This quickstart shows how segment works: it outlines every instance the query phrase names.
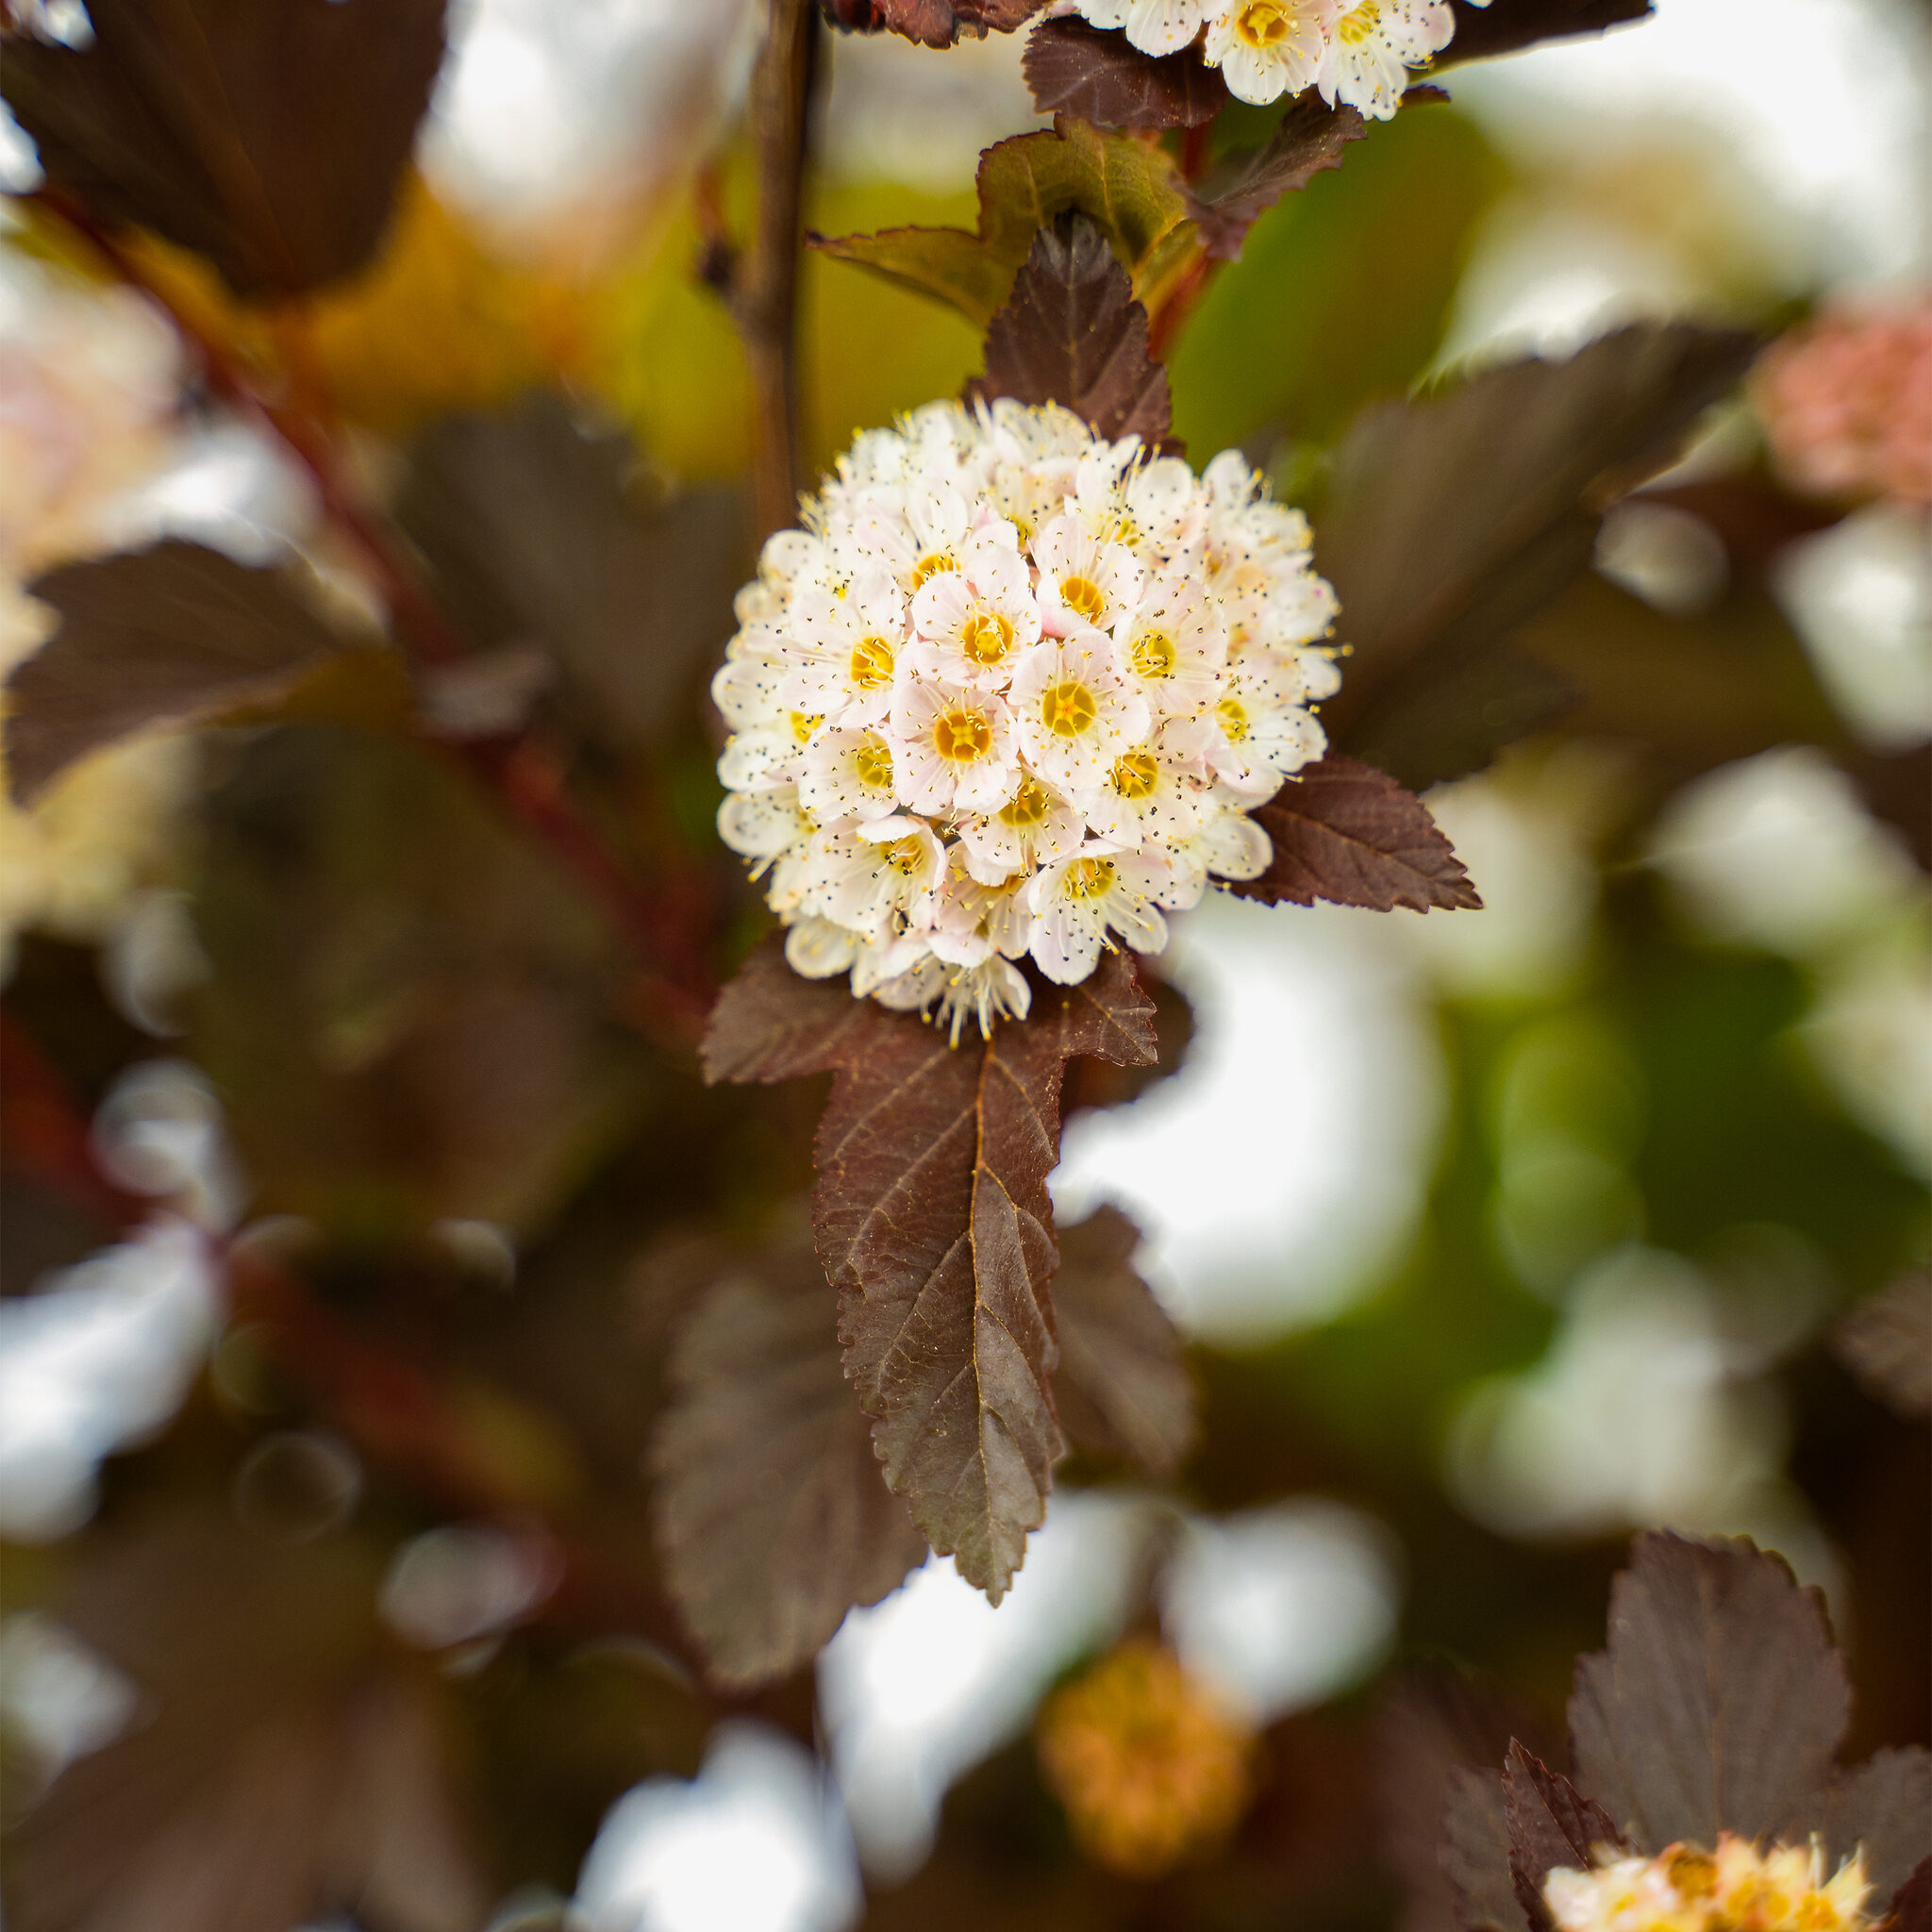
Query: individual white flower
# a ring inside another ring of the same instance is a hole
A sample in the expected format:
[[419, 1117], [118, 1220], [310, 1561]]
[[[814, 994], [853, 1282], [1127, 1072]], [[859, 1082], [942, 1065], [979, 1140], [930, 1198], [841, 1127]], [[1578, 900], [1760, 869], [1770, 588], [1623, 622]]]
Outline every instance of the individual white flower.
[[813, 820], [801, 809], [795, 786], [762, 791], [728, 793], [719, 809], [717, 823], [722, 841], [735, 853], [766, 863], [808, 839], [815, 828]]
[[1032, 543], [1032, 554], [1040, 574], [1038, 594], [1044, 628], [1057, 637], [1067, 637], [1086, 626], [1111, 632], [1139, 601], [1145, 574], [1126, 544], [1089, 534], [1074, 516], [1063, 514], [1050, 521]]
[[1127, 687], [1112, 644], [1101, 631], [1082, 630], [1058, 641], [1043, 641], [1029, 654], [1015, 675], [1008, 696], [1028, 766], [1051, 783], [1077, 796], [1098, 785], [1116, 758], [1146, 736], [1150, 720], [1146, 702]]
[[906, 640], [906, 598], [891, 575], [875, 566], [858, 575], [840, 592], [814, 589], [794, 600], [787, 655], [790, 669], [783, 685], [784, 703], [805, 713], [818, 715], [836, 727], [882, 722], [889, 711], [897, 663]]
[[897, 815], [821, 835], [814, 857], [821, 882], [820, 894], [827, 916], [876, 943], [902, 936], [908, 924], [924, 923], [931, 899], [944, 874], [942, 846], [929, 825], [916, 817]]
[[1100, 840], [1124, 849], [1183, 844], [1202, 827], [1213, 806], [1201, 759], [1168, 741], [1176, 735], [1170, 733], [1149, 744], [1140, 745], [1119, 756], [1086, 804], [1087, 824]]
[[979, 963], [995, 952], [1010, 959], [1024, 956], [1030, 946], [1034, 919], [1026, 891], [1032, 879], [1030, 871], [1017, 870], [1006, 879], [990, 884], [979, 881], [961, 862], [958, 846], [949, 857], [948, 874], [935, 903], [929, 941], [936, 955], [950, 963], [964, 966]]
[[1218, 65], [1230, 92], [1244, 102], [1261, 106], [1314, 85], [1327, 49], [1325, 32], [1340, 11], [1339, 0], [1235, 0], [1219, 10], [1208, 25], [1205, 52], [1209, 65]]
[[984, 883], [997, 883], [1016, 872], [1028, 872], [1075, 852], [1085, 838], [1084, 813], [1070, 801], [1031, 773], [1024, 775], [1013, 797], [994, 812], [979, 817], [961, 817], [956, 822], [968, 868]]
[[739, 732], [779, 724], [788, 708], [781, 696], [791, 667], [783, 653], [783, 641], [771, 625], [760, 625], [741, 632], [727, 648], [727, 658], [711, 681], [711, 696], [729, 729]]
[[1398, 109], [1407, 84], [1407, 68], [1426, 64], [1452, 38], [1455, 25], [1449, 8], [1435, 0], [1358, 0], [1332, 25], [1316, 83], [1325, 102], [1354, 106], [1370, 118], [1390, 120]]
[[928, 579], [912, 599], [912, 621], [919, 640], [910, 661], [914, 669], [958, 685], [1005, 689], [1023, 653], [1041, 637], [1041, 616], [1029, 586], [1027, 564], [1011, 544], [986, 531], [970, 536], [961, 545], [957, 566]]
[[1198, 540], [1205, 525], [1207, 508], [1199, 483], [1184, 459], [1164, 456], [1132, 469], [1124, 481], [1123, 494], [1134, 541], [1141, 556], [1167, 562]]
[[1272, 842], [1264, 829], [1236, 805], [1222, 799], [1211, 802], [1206, 821], [1176, 851], [1178, 861], [1192, 873], [1243, 883], [1260, 877], [1267, 870], [1273, 856]]
[[1172, 855], [1158, 851], [1124, 852], [1094, 841], [1074, 857], [1043, 869], [1028, 887], [1029, 900], [1036, 921], [1030, 953], [1042, 974], [1058, 984], [1077, 984], [1091, 974], [1108, 932], [1118, 933], [1137, 952], [1158, 952], [1166, 944], [1167, 929], [1159, 906], [1189, 903], [1187, 878]]
[[1005, 702], [995, 694], [938, 679], [914, 676], [902, 681], [891, 713], [891, 726], [898, 796], [904, 805], [917, 812], [989, 813], [1011, 799], [1021, 780], [1013, 719]]
[[974, 1019], [983, 1038], [990, 1038], [998, 1020], [1009, 1017], [1024, 1021], [1030, 1009], [1031, 989], [1024, 977], [1008, 959], [995, 953], [975, 965], [953, 969], [945, 977], [935, 1023], [948, 1030], [951, 1044], [957, 1048], [966, 1020]]
[[1322, 727], [1302, 703], [1302, 682], [1296, 663], [1274, 653], [1248, 652], [1232, 666], [1225, 691], [1214, 707], [1198, 721], [1185, 721], [1173, 728], [1181, 742], [1203, 758], [1224, 786], [1255, 803], [1262, 803], [1278, 790], [1283, 780], [1322, 756], [1326, 742]]
[[1211, 0], [1127, 0], [1124, 25], [1127, 41], [1141, 51], [1158, 57], [1176, 52], [1193, 41], [1211, 9]]
[[1152, 579], [1140, 604], [1117, 635], [1121, 666], [1130, 687], [1147, 703], [1152, 720], [1200, 714], [1216, 701], [1224, 685], [1228, 648], [1226, 628], [1219, 604], [1182, 572], [1174, 569]]
[[785, 957], [791, 969], [806, 978], [829, 978], [851, 969], [862, 942], [857, 933], [824, 918], [809, 915], [794, 923], [786, 933]]
[[823, 730], [806, 749], [796, 791], [803, 808], [823, 824], [844, 819], [869, 820], [890, 815], [897, 807], [893, 750], [886, 736], [876, 728]]
[[805, 750], [824, 720], [799, 710], [780, 714], [778, 722], [734, 734], [721, 756], [718, 767], [721, 781], [733, 791], [758, 791], [793, 786], [801, 773]]

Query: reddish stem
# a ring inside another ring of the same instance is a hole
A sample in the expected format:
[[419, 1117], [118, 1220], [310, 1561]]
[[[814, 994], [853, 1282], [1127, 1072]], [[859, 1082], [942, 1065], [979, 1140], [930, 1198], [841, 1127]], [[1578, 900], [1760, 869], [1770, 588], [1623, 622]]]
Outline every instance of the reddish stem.
[[1218, 262], [1204, 253], [1182, 275], [1152, 319], [1149, 331], [1149, 350], [1154, 359], [1165, 361], [1179, 329], [1193, 310], [1209, 283]]
[[1205, 122], [1184, 129], [1180, 145], [1179, 165], [1184, 179], [1191, 183], [1198, 178], [1208, 159], [1211, 122]]

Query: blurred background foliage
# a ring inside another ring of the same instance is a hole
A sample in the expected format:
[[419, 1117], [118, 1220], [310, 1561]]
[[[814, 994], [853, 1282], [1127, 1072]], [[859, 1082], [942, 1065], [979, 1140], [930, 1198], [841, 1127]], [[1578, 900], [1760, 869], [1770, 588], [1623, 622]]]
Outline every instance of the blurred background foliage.
[[[104, 752], [4, 819], [6, 1004], [4, 1759], [15, 1926], [356, 1924], [370, 1932], [560, 1923], [568, 1902], [602, 1927], [1352, 1927], [1443, 1925], [1411, 1842], [1448, 1746], [1390, 1707], [1408, 1673], [1474, 1671], [1546, 1735], [1632, 1527], [1754, 1534], [1828, 1591], [1857, 1684], [1853, 1751], [1928, 1739], [1926, 1432], [1834, 1350], [1840, 1318], [1925, 1261], [1932, 1139], [1924, 872], [1932, 562], [1924, 510], [1800, 496], [1780, 481], [1739, 403], [1682, 466], [1610, 520], [1591, 572], [1527, 636], [1585, 690], [1568, 718], [1431, 798], [1491, 908], [1437, 919], [1211, 906], [1184, 933], [1170, 973], [1192, 1004], [1193, 1046], [1140, 1099], [1075, 1082], [1061, 1207], [1119, 1199], [1149, 1230], [1146, 1271], [1189, 1338], [1200, 1441], [1171, 1487], [1077, 1455], [1011, 1602], [994, 1613], [931, 1565], [791, 1680], [744, 1697], [707, 1690], [656, 1571], [646, 1466], [675, 1336], [710, 1286], [795, 1238], [817, 1093], [704, 1090], [602, 912], [408, 718], [393, 658], [367, 650], [240, 724]], [[708, 230], [747, 221], [741, 8], [699, 28], [642, 1], [569, 25], [490, 0], [459, 17], [458, 55], [381, 258], [358, 279], [266, 320], [158, 240], [141, 259], [210, 340], [334, 409], [485, 669], [418, 691], [445, 719], [524, 722], [650, 890], [733, 958], [761, 928], [757, 898], [716, 843], [707, 681], [747, 569], [748, 379], [737, 335], [697, 267]], [[1238, 443], [1320, 519], [1332, 447], [1363, 405], [1530, 347], [1559, 354], [1626, 315], [1694, 311], [1774, 332], [1842, 289], [1924, 287], [1928, 50], [1921, 15], [1876, 0], [1671, 0], [1632, 34], [1454, 78], [1455, 103], [1408, 110], [1263, 217], [1174, 346], [1174, 427], [1198, 458]], [[826, 234], [973, 221], [976, 149], [1035, 125], [1008, 42], [941, 55], [832, 42], [807, 221]], [[147, 482], [75, 553], [184, 531], [252, 558], [300, 554], [341, 609], [371, 601], [286, 462], [192, 383], [148, 422]], [[804, 263], [801, 364], [808, 466], [977, 369], [975, 333], [944, 307], [814, 253]], [[1170, 1696], [1151, 1676], [1036, 1709], [1124, 1636], [1159, 1631], [1189, 1669], [1170, 1870], [1111, 1871], [1093, 1809], [1145, 1801], [1143, 1783], [1053, 1715]], [[100, 297], [87, 254], [25, 200], [5, 233], [8, 322]], [[1763, 115], [1810, 92], [1817, 123], [1780, 137], [1857, 153], [1857, 178], [1762, 165]], [[153, 1200], [238, 1234], [226, 1287], [137, 1226]], [[1753, 43], [1701, 124], [1671, 88], [1713, 45]], [[1232, 111], [1216, 138], [1255, 144], [1266, 122]], [[1832, 75], [1886, 71], [1862, 105]]]

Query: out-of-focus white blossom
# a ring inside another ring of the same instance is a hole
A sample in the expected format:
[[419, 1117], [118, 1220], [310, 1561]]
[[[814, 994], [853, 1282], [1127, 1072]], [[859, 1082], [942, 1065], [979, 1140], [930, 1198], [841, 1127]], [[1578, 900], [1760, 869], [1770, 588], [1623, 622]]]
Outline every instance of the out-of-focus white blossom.
[[1267, 837], [1246, 814], [1326, 747], [1311, 707], [1340, 684], [1326, 638], [1338, 605], [1311, 566], [1306, 520], [1271, 500], [1238, 452], [1223, 453], [1198, 479], [1179, 458], [1151, 456], [1135, 437], [1109, 443], [1065, 409], [999, 401], [974, 409], [941, 402], [858, 440], [802, 515], [803, 528], [774, 536], [737, 604], [741, 625], [712, 689], [732, 733], [721, 758], [721, 836], [765, 878], [794, 971], [812, 978], [850, 973], [853, 991], [902, 1010], [938, 1010], [952, 1032], [1027, 1011], [1023, 956], [1061, 985], [1082, 981], [1117, 940], [1146, 953], [1165, 944], [1165, 912], [1195, 905], [1210, 878], [1251, 879], [1269, 862]]
[[1315, 86], [1327, 103], [1353, 106], [1371, 118], [1391, 119], [1400, 105], [1410, 69], [1424, 67], [1453, 40], [1456, 22], [1444, 0], [1075, 0], [1079, 14], [1095, 26], [1123, 29], [1132, 46], [1153, 56], [1172, 54], [1202, 36], [1203, 58], [1220, 70], [1231, 92], [1241, 100], [1261, 106]]
[[[180, 371], [178, 344], [152, 307], [125, 291], [66, 290], [23, 280], [0, 300], [0, 678], [38, 649], [53, 629], [52, 612], [26, 595], [25, 584], [47, 568], [115, 546], [125, 535], [127, 499], [168, 460]], [[71, 769], [29, 809], [12, 804], [0, 769], [0, 974], [4, 974], [15, 936], [29, 925], [83, 941], [107, 933], [136, 889], [154, 872], [171, 841], [191, 768], [191, 749], [183, 741], [153, 741], [106, 751]]]

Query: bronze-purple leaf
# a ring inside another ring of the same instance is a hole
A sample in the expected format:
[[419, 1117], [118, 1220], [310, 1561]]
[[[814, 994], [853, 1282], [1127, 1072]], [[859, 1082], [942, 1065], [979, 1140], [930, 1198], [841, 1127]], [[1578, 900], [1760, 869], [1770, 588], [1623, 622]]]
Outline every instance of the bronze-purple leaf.
[[1208, 255], [1218, 260], [1239, 260], [1247, 233], [1258, 217], [1287, 194], [1304, 189], [1316, 174], [1341, 167], [1346, 145], [1364, 137], [1368, 127], [1354, 107], [1331, 108], [1311, 90], [1291, 103], [1263, 149], [1230, 173], [1189, 192], [1200, 238]]
[[1832, 1336], [1833, 1350], [1869, 1391], [1902, 1415], [1924, 1417], [1932, 1413], [1932, 1272], [1914, 1269], [1862, 1303], [1838, 1324]]
[[1457, 1923], [1467, 1932], [1523, 1932], [1524, 1917], [1512, 1878], [1508, 1822], [1502, 1776], [1495, 1771], [1456, 1766], [1448, 1774], [1441, 1813], [1442, 1840], [1439, 1855], [1440, 1868], [1454, 1896]]
[[1932, 1932], [1932, 1856], [1921, 1859], [1892, 1899], [1886, 1922], [1887, 1932]]
[[1546, 1750], [1538, 1715], [1491, 1680], [1442, 1665], [1407, 1671], [1387, 1698], [1375, 1726], [1376, 1786], [1381, 1844], [1386, 1860], [1404, 1881], [1407, 1896], [1400, 1932], [1451, 1932], [1459, 1924], [1493, 1924], [1522, 1932], [1508, 1872], [1508, 1844], [1500, 1777], [1490, 1767], [1501, 1762], [1513, 1738], [1528, 1738], [1540, 1754]]
[[473, 1847], [446, 1756], [434, 1677], [403, 1667], [375, 1623], [380, 1569], [370, 1549], [337, 1533], [292, 1548], [249, 1535], [228, 1511], [192, 1505], [151, 1507], [69, 1545], [56, 1614], [140, 1689], [140, 1716], [119, 1738], [69, 1766], [17, 1824], [9, 1846], [8, 1924], [21, 1932], [73, 1932], [77, 1926], [144, 1932], [219, 1925], [226, 1932], [285, 1932], [355, 1901], [359, 1921], [401, 1932], [475, 1932], [493, 1895]]
[[1060, 1361], [1053, 1385], [1059, 1420], [1068, 1436], [1081, 1447], [1132, 1459], [1157, 1477], [1173, 1475], [1193, 1445], [1196, 1427], [1192, 1389], [1175, 1327], [1131, 1262], [1141, 1232], [1120, 1208], [1104, 1205], [1083, 1222], [1059, 1231], [1060, 1266], [1052, 1287]]
[[765, 1082], [832, 1070], [838, 1075], [817, 1136], [814, 1221], [820, 1257], [839, 1291], [845, 1368], [869, 1415], [887, 1476], [938, 1552], [955, 1555], [962, 1574], [998, 1602], [1023, 1557], [1026, 1533], [1042, 1522], [1052, 1466], [1062, 1447], [1049, 1386], [1057, 1354], [1047, 1287], [1058, 1261], [1046, 1180], [1058, 1154], [1058, 1093], [1064, 1061], [1083, 1053], [1143, 1065], [1155, 1057], [1154, 1011], [1123, 955], [1107, 955], [1091, 978], [1073, 989], [1036, 984], [1031, 1018], [1000, 1025], [991, 1041], [953, 1049], [941, 1030], [791, 973], [775, 942], [758, 951], [719, 999], [701, 1054], [707, 1079]]
[[668, 1587], [721, 1684], [742, 1690], [785, 1675], [810, 1660], [854, 1605], [874, 1604], [925, 1556], [925, 1542], [887, 1484], [874, 1451], [868, 1423], [842, 1374], [837, 1330], [837, 1297], [808, 1244], [733, 1267], [708, 1289], [681, 1328], [669, 1371], [675, 1393], [653, 1440], [654, 1527]]
[[1211, 121], [1230, 97], [1218, 70], [1208, 66], [1195, 45], [1167, 56], [1150, 56], [1134, 47], [1122, 32], [1099, 29], [1074, 15], [1043, 20], [1032, 31], [1023, 59], [1024, 73], [1040, 113], [1070, 114], [1100, 125], [1149, 131], [1198, 126]]
[[1860, 1851], [1877, 1900], [1883, 1900], [1907, 1880], [1932, 1846], [1932, 1756], [1920, 1746], [1878, 1750], [1871, 1758], [1843, 1774], [1829, 1792], [1821, 1832], [1827, 1857], [1834, 1864]]
[[1607, 1650], [1579, 1658], [1569, 1711], [1575, 1780], [1642, 1849], [1653, 1854], [1680, 1839], [1713, 1847], [1721, 1832], [1800, 1841], [1821, 1825], [1837, 1747], [1849, 1719], [1849, 1686], [1819, 1593], [1799, 1588], [1783, 1559], [1742, 1540], [1706, 1545], [1661, 1532], [1638, 1538], [1632, 1566], [1612, 1584]]
[[29, 584], [32, 594], [54, 607], [62, 621], [54, 637], [15, 670], [7, 684], [6, 757], [14, 798], [29, 802], [75, 759], [150, 725], [194, 724], [281, 692], [344, 641], [305, 602], [281, 572], [246, 566], [198, 544], [170, 540], [149, 549], [60, 567]]
[[865, 33], [891, 32], [923, 45], [937, 48], [951, 47], [963, 34], [982, 39], [988, 31], [1012, 32], [1042, 7], [1044, 0], [822, 0], [824, 15], [832, 25], [843, 31]]
[[1506, 1758], [1503, 1785], [1511, 1882], [1518, 1902], [1535, 1932], [1548, 1932], [1553, 1923], [1542, 1897], [1543, 1882], [1554, 1868], [1590, 1871], [1598, 1846], [1623, 1853], [1629, 1850], [1607, 1811], [1513, 1739]]
[[1323, 714], [1332, 742], [1416, 790], [1485, 765], [1498, 747], [1560, 712], [1573, 689], [1564, 675], [1510, 649], [1511, 637], [1589, 569], [1602, 512], [1608, 503], [1669, 461], [1706, 408], [1732, 388], [1757, 351], [1752, 336], [1680, 324], [1634, 325], [1600, 339], [1563, 362], [1520, 359], [1409, 401], [1374, 405], [1357, 419], [1341, 443], [1316, 534], [1316, 563], [1339, 593], [1351, 655], [1343, 686]]
[[1167, 371], [1150, 356], [1146, 311], [1133, 296], [1130, 281], [1097, 225], [1079, 212], [1070, 212], [1038, 233], [1007, 303], [989, 323], [985, 349], [986, 371], [975, 392], [1032, 404], [1059, 403], [1110, 440], [1136, 433], [1150, 447], [1163, 443], [1172, 419]]
[[631, 486], [638, 454], [628, 436], [581, 423], [557, 395], [538, 390], [494, 414], [445, 417], [415, 441], [393, 511], [429, 567], [439, 602], [479, 647], [531, 648], [557, 675], [548, 694], [552, 712], [621, 757], [682, 726], [699, 676], [732, 628], [729, 599], [741, 575], [749, 524], [737, 491], [712, 485], [655, 504]]
[[107, 224], [135, 223], [209, 258], [235, 293], [255, 299], [290, 296], [338, 279], [365, 265], [378, 246], [442, 57], [444, 0], [183, 0], [160, 8], [144, 0], [91, 0], [92, 42], [75, 48], [19, 36], [8, 38], [0, 89], [38, 147], [47, 176]]
[[1470, 0], [1452, 0], [1456, 34], [1447, 50], [1432, 64], [1432, 73], [1470, 61], [1505, 55], [1543, 42], [1606, 32], [1611, 27], [1648, 17], [1653, 9], [1649, 0], [1495, 0], [1487, 8], [1472, 5]]
[[1312, 905], [1319, 900], [1382, 910], [1476, 909], [1482, 903], [1451, 846], [1422, 801], [1383, 773], [1332, 750], [1321, 761], [1290, 778], [1273, 799], [1251, 813], [1270, 837], [1274, 856], [1260, 878], [1233, 886], [1235, 893], [1269, 904]]

